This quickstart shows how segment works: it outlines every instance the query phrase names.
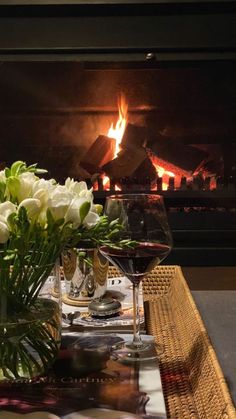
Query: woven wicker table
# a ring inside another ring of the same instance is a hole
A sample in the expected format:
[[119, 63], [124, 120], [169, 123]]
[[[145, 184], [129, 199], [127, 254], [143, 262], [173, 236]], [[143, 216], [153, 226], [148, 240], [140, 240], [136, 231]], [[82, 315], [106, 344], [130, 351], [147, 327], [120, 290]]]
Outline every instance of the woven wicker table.
[[[203, 323], [181, 271], [180, 267], [174, 266], [159, 266], [146, 278], [143, 284], [145, 311], [147, 332], [153, 335], [157, 341], [164, 343], [164, 352], [160, 357], [160, 366], [163, 389], [168, 417], [178, 419], [191, 418], [214, 419], [236, 418], [236, 413], [223, 374]], [[110, 276], [118, 276], [121, 274], [114, 268], [110, 268]]]

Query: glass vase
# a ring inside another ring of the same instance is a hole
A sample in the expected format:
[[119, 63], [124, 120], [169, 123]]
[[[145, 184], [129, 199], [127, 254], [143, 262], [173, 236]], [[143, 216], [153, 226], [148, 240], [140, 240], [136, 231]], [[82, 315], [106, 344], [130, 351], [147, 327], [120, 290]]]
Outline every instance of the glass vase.
[[[14, 279], [16, 286], [12, 291], [16, 291], [11, 299], [7, 292], [2, 292], [0, 298], [0, 382], [9, 381], [20, 382], [33, 381], [45, 375], [57, 356], [60, 345], [61, 337], [61, 302], [60, 279], [60, 270], [59, 261], [54, 265], [25, 267], [28, 274], [34, 276], [35, 281], [38, 281], [38, 288], [33, 296], [33, 287], [28, 289], [24, 296], [17, 294], [17, 283], [19, 284], [22, 279], [20, 274]], [[3, 285], [4, 281], [4, 276], [8, 276], [9, 282], [13, 282], [14, 271], [11, 269], [6, 272], [1, 268], [0, 275], [0, 280]], [[18, 287], [22, 292], [22, 286]], [[29, 301], [27, 304], [27, 297]]]

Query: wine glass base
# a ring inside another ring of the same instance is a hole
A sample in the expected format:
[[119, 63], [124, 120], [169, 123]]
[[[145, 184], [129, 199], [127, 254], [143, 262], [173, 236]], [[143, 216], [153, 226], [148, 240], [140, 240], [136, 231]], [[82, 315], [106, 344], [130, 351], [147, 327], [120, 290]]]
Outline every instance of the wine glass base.
[[164, 351], [164, 346], [155, 342], [154, 339], [149, 336], [148, 339], [143, 339], [143, 344], [140, 346], [134, 345], [132, 341], [125, 341], [119, 342], [112, 346], [111, 358], [115, 360], [124, 363], [143, 362], [154, 360], [158, 358]]

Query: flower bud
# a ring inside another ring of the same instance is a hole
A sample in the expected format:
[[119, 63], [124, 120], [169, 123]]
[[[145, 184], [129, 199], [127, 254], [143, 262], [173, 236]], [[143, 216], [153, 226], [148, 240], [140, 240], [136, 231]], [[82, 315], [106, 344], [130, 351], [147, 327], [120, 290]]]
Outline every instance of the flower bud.
[[94, 226], [98, 223], [100, 218], [98, 214], [94, 212], [90, 211], [86, 217], [85, 218], [83, 222], [83, 226], [84, 225], [88, 228], [90, 228]]
[[52, 192], [49, 197], [48, 203], [48, 207], [51, 212], [54, 219], [56, 220], [64, 218], [73, 198], [73, 194], [69, 192], [69, 190], [62, 186], [57, 186]]
[[32, 189], [34, 184], [38, 179], [35, 175], [34, 173], [29, 172], [25, 172], [18, 176], [18, 181], [19, 179], [20, 185], [18, 190], [17, 197], [19, 202], [23, 201], [25, 199], [32, 197]]
[[103, 205], [97, 204], [96, 204], [92, 207], [94, 208], [96, 213], [100, 215], [102, 214], [103, 209]]
[[0, 204], [0, 214], [5, 220], [3, 221], [7, 222], [7, 220], [8, 216], [14, 212], [16, 212], [16, 205], [9, 201], [7, 201]]
[[43, 189], [39, 189], [34, 193], [33, 198], [40, 200], [40, 201], [42, 205], [43, 206], [47, 205], [49, 195], [47, 190]]
[[29, 220], [30, 219], [34, 219], [38, 217], [40, 213], [41, 209], [41, 203], [39, 199], [31, 198], [27, 198], [29, 199], [25, 199], [20, 203], [19, 208], [24, 207], [26, 208]]
[[2, 244], [6, 243], [9, 238], [9, 231], [8, 227], [4, 222], [0, 221], [0, 243]]

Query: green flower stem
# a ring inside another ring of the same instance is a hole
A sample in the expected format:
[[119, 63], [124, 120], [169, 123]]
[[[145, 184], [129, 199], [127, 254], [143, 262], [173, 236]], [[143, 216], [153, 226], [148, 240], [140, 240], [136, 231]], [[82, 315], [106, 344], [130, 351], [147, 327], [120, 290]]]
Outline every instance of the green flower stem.
[[[48, 369], [58, 353], [60, 332], [61, 327], [58, 314], [59, 313], [57, 304], [54, 301], [40, 300], [39, 311], [42, 315], [36, 313], [36, 320], [24, 323], [12, 325], [5, 325], [4, 329], [0, 329], [1, 334], [0, 339], [0, 370], [5, 379], [31, 378], [35, 376], [43, 374]], [[45, 316], [46, 309], [46, 318]]]

